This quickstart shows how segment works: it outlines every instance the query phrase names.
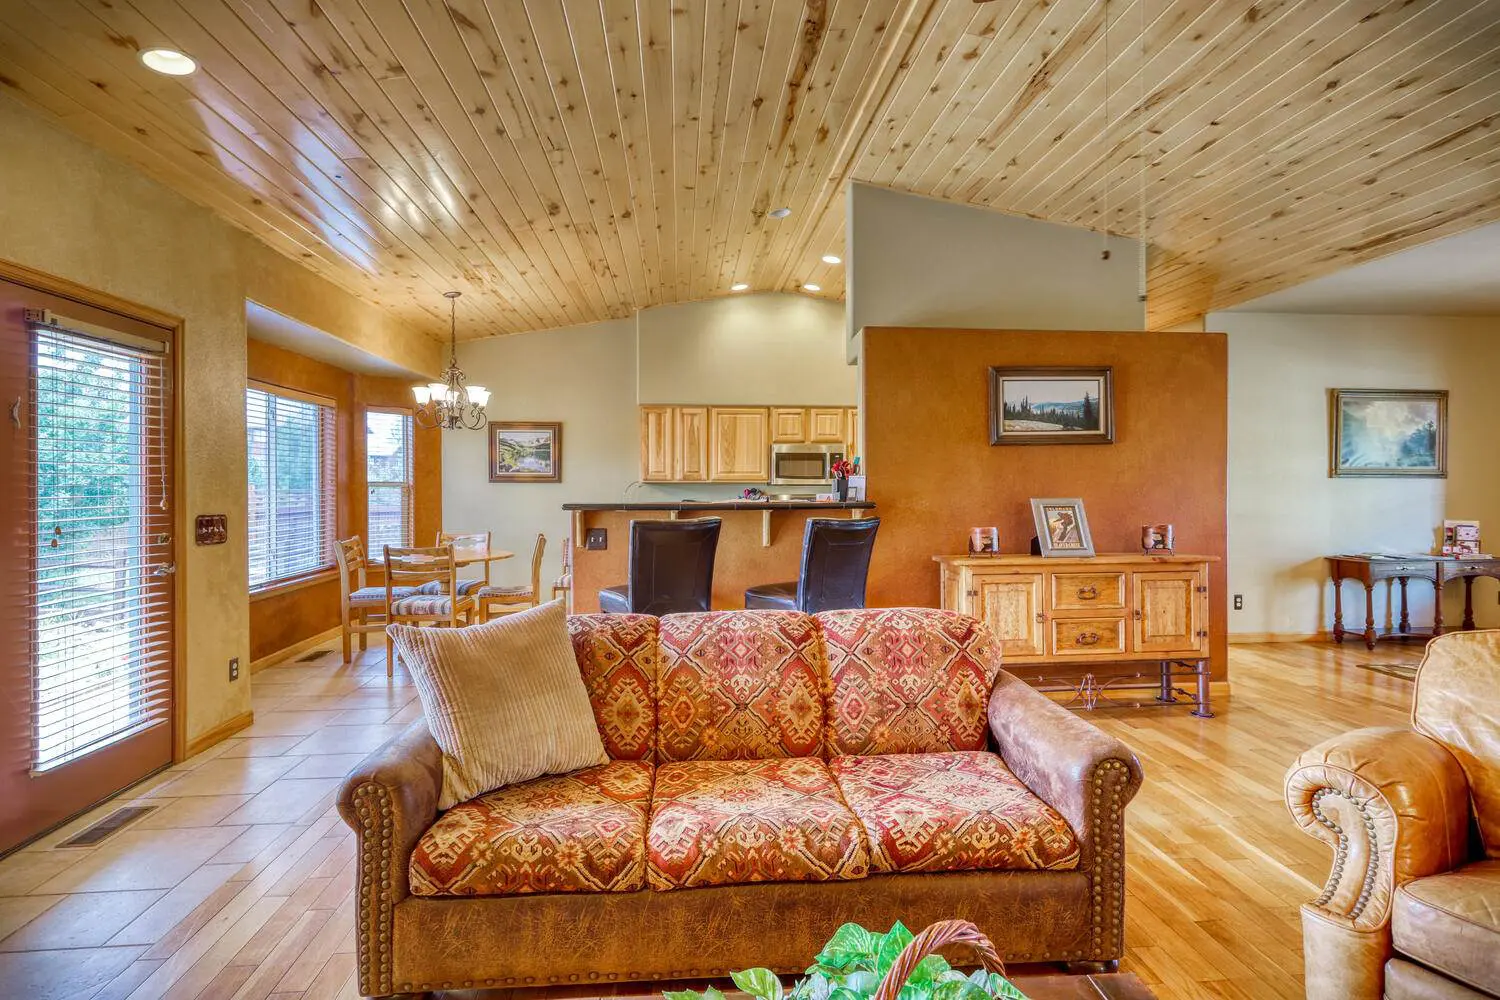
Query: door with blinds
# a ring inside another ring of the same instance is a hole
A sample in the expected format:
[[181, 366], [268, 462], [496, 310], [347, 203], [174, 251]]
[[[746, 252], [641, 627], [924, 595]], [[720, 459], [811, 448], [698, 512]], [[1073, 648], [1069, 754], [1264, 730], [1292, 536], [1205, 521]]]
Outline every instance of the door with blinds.
[[172, 331], [12, 283], [0, 282], [0, 401], [6, 409], [0, 456], [4, 495], [0, 499], [0, 598], [7, 626], [0, 633], [0, 849], [8, 850], [171, 763], [172, 754], [175, 594], [173, 475]]

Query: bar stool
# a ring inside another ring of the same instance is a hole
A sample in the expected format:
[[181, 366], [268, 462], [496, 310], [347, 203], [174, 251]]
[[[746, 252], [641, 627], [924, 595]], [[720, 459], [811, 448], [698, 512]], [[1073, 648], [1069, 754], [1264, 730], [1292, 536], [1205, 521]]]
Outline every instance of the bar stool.
[[722, 520], [716, 517], [671, 521], [630, 521], [629, 583], [603, 589], [598, 594], [601, 610], [606, 613], [639, 613], [659, 616], [674, 613], [706, 611], [711, 609], [713, 568]]
[[813, 613], [828, 610], [864, 608], [868, 570], [880, 518], [857, 519], [809, 518], [805, 526], [800, 577], [797, 581], [759, 585], [745, 590], [745, 608], [750, 609], [789, 610]]

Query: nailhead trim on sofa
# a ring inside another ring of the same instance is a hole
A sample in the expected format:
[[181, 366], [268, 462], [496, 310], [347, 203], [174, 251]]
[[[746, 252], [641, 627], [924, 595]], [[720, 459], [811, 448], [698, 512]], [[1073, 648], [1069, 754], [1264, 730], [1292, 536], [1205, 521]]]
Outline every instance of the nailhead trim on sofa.
[[[1095, 853], [1090, 869], [1092, 906], [1090, 951], [1095, 958], [1100, 956], [1121, 957], [1124, 950], [1124, 827], [1121, 817], [1123, 793], [1129, 782], [1129, 769], [1123, 761], [1111, 759], [1100, 763], [1093, 775], [1091, 838]], [[1073, 960], [1084, 960], [1082, 955]]]
[[[357, 943], [362, 992], [368, 997], [391, 994], [392, 965], [393, 889], [390, 882], [394, 849], [393, 807], [389, 790], [370, 781], [354, 791], [355, 805], [361, 828], [359, 839], [361, 856], [357, 919], [358, 923]], [[401, 991], [410, 991], [410, 986], [403, 986]]]

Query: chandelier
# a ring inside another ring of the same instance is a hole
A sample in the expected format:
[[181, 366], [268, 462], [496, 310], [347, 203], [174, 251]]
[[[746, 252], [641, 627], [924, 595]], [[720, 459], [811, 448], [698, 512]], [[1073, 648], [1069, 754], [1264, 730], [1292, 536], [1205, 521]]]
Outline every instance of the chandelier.
[[466, 376], [456, 363], [456, 300], [462, 293], [456, 290], [443, 293], [450, 302], [450, 362], [439, 381], [411, 387], [417, 406], [415, 417], [418, 424], [425, 428], [458, 429], [480, 429], [488, 423], [485, 408], [491, 394], [484, 386], [466, 384]]

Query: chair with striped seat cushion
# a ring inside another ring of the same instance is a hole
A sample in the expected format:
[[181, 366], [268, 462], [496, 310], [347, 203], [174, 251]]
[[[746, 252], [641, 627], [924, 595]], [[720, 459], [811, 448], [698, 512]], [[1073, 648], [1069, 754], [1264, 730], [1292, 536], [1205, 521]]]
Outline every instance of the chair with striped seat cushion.
[[[354, 606], [383, 606], [385, 599], [385, 587], [365, 586], [355, 590], [348, 595], [348, 602]], [[392, 588], [394, 596], [401, 597], [407, 597], [417, 592], [417, 588], [407, 587]]]
[[[455, 607], [454, 597], [446, 594], [417, 593], [392, 600], [391, 609], [393, 615], [402, 617], [421, 616], [448, 616], [454, 613]], [[465, 599], [461, 594], [458, 600], [461, 609], [465, 604]]]
[[[454, 627], [475, 623], [477, 608], [472, 597], [458, 592], [457, 561], [453, 545], [419, 548], [385, 546], [386, 581], [385, 594], [385, 620], [390, 624], [427, 625]], [[389, 629], [386, 631], [388, 677], [393, 675], [396, 653]], [[428, 585], [437, 584], [437, 592], [428, 592]]]
[[[457, 580], [457, 590], [460, 596], [466, 596], [475, 595], [487, 586], [484, 578]], [[432, 581], [417, 588], [417, 592], [423, 594], [440, 594], [444, 592], [442, 581]]]
[[514, 585], [484, 585], [474, 592], [482, 620], [486, 621], [496, 614], [508, 614], [539, 605], [541, 570], [546, 541], [545, 535], [538, 533], [534, 544], [529, 583]]
[[[386, 587], [367, 585], [366, 576], [368, 561], [363, 542], [359, 535], [335, 542], [335, 554], [340, 580], [340, 620], [344, 664], [351, 662], [353, 636], [357, 635], [361, 652], [367, 648], [367, 635], [372, 632], [383, 633], [387, 623], [385, 615]], [[412, 585], [393, 588], [393, 597], [408, 597], [418, 589]]]

